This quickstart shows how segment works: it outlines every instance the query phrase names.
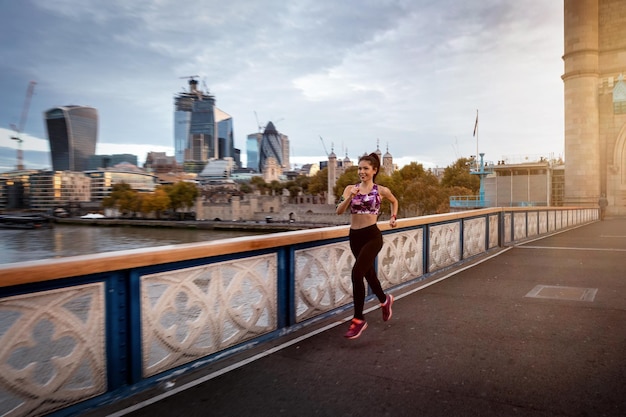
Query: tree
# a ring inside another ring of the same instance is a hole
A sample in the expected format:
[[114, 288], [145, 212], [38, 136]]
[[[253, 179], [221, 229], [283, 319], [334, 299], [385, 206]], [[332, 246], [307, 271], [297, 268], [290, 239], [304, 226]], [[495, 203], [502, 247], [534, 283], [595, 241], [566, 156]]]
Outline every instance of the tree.
[[159, 187], [153, 193], [144, 195], [142, 199], [141, 209], [142, 213], [148, 214], [154, 211], [158, 220], [162, 211], [166, 210], [170, 206], [171, 202], [169, 196], [166, 191], [163, 187]]
[[187, 209], [194, 206], [195, 201], [199, 194], [198, 189], [195, 183], [181, 181], [176, 183], [173, 185], [168, 185], [163, 187], [170, 200], [170, 207], [174, 215], [181, 209]]
[[248, 194], [252, 192], [253, 190], [249, 183], [243, 183], [239, 185], [239, 191], [241, 191], [243, 193]]
[[328, 168], [326, 167], [316, 173], [316, 175], [311, 178], [308, 187], [308, 193], [312, 195], [323, 195], [327, 192], [328, 188]]
[[459, 158], [456, 162], [444, 169], [444, 174], [440, 184], [444, 187], [453, 187], [457, 186], [466, 188], [472, 191], [473, 194], [478, 194], [480, 187], [480, 180], [479, 176], [470, 174], [470, 168], [473, 163], [473, 159], [463, 158]]
[[429, 171], [425, 170], [422, 164], [412, 162], [401, 169], [393, 173], [390, 187], [399, 202], [399, 211], [402, 217], [407, 217], [418, 216], [437, 213], [441, 203], [445, 201], [445, 196], [441, 194], [439, 184], [437, 178]]
[[310, 177], [306, 175], [299, 175], [295, 178], [295, 182], [298, 187], [300, 187], [301, 191], [306, 194], [308, 191], [309, 185], [311, 181], [312, 177]]
[[113, 185], [110, 195], [103, 200], [102, 205], [106, 208], [115, 208], [124, 216], [130, 213], [132, 215], [140, 211], [141, 207], [140, 197], [137, 191], [132, 189], [132, 187], [126, 183], [122, 182]]
[[302, 190], [302, 189], [298, 184], [296, 181], [287, 181], [289, 182], [285, 183], [284, 188], [288, 190], [290, 198], [293, 199], [297, 197]]
[[286, 187], [285, 186], [284, 184], [276, 180], [273, 180], [269, 185], [269, 189], [272, 191], [272, 195], [280, 196], [282, 194], [282, 190]]
[[269, 189], [269, 186], [262, 177], [258, 176], [251, 177], [250, 184], [253, 186], [258, 190], [259, 190], [262, 195], [265, 195]]
[[450, 206], [449, 201], [451, 196], [475, 196], [476, 194], [471, 190], [467, 188], [459, 186], [448, 187], [442, 188], [443, 193], [446, 195], [447, 201], [447, 206], [443, 207], [441, 212], [449, 212]]

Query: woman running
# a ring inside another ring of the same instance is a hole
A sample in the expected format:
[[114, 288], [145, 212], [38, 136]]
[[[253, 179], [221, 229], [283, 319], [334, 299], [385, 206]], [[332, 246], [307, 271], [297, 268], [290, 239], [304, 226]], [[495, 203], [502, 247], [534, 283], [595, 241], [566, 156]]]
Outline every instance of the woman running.
[[385, 294], [378, 279], [374, 263], [375, 259], [383, 244], [382, 235], [376, 224], [380, 209], [382, 198], [390, 200], [392, 213], [389, 224], [392, 228], [396, 226], [398, 203], [396, 198], [387, 187], [376, 184], [375, 180], [380, 168], [380, 160], [376, 152], [360, 157], [358, 165], [359, 184], [346, 186], [336, 210], [337, 214], [342, 214], [350, 207], [351, 223], [349, 234], [349, 241], [351, 250], [356, 259], [351, 276], [353, 288], [354, 310], [354, 316], [345, 337], [351, 339], [358, 338], [367, 327], [363, 312], [366, 292], [363, 277], [372, 289], [381, 304], [383, 320], [388, 321], [392, 315], [393, 296]]

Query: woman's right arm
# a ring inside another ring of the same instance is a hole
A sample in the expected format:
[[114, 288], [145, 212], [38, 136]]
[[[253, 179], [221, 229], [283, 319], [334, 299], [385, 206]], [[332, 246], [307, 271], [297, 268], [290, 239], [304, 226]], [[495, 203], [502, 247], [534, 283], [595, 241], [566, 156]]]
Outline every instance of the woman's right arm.
[[352, 198], [353, 193], [352, 192], [352, 185], [348, 185], [344, 190], [336, 209], [336, 214], [340, 215], [343, 214], [350, 205], [350, 202]]

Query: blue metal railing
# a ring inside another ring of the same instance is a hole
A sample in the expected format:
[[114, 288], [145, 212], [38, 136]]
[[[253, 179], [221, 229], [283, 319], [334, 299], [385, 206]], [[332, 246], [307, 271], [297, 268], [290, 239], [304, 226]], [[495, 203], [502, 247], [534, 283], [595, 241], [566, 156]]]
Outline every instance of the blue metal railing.
[[491, 206], [491, 201], [482, 199], [478, 196], [451, 196], [449, 198], [450, 208], [486, 208]]
[[[453, 196], [449, 197], [450, 208], [466, 208], [471, 209], [492, 207], [494, 203], [490, 200], [483, 200], [480, 196], [475, 195], [471, 196]], [[547, 203], [543, 202], [527, 201], [514, 201], [516, 202], [511, 202], [507, 205], [502, 205], [499, 207], [548, 207]]]

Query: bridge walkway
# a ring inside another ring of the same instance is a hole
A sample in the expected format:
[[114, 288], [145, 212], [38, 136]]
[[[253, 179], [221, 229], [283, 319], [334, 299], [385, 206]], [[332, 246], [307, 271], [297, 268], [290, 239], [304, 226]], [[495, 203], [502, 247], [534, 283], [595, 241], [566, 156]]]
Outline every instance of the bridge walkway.
[[459, 269], [451, 270], [396, 292], [393, 318], [384, 323], [375, 304], [367, 314], [369, 328], [356, 340], [343, 339], [349, 316], [334, 317], [266, 345], [232, 356], [179, 379], [165, 381], [159, 387], [90, 412], [87, 416], [253, 416], [257, 417], [294, 416], [498, 416], [626, 416], [626, 219], [608, 219], [511, 247]]

